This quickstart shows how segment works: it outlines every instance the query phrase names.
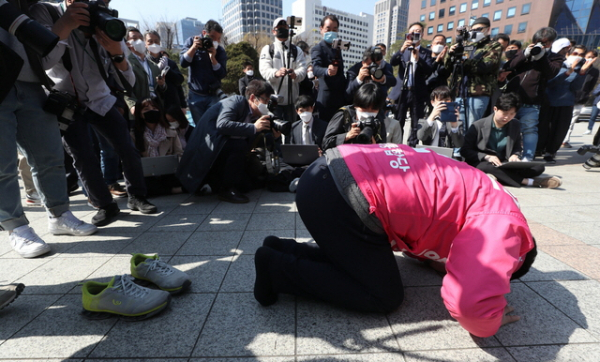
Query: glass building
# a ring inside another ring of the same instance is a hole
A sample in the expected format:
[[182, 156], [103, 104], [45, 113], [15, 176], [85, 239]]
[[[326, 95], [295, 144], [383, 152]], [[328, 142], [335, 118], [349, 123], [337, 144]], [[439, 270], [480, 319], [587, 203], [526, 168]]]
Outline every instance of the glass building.
[[221, 25], [223, 26], [225, 35], [230, 43], [236, 43], [243, 40], [244, 33], [263, 33], [270, 36], [274, 19], [282, 16], [282, 0], [222, 0], [222, 11], [223, 17]]
[[193, 36], [200, 35], [204, 27], [204, 23], [194, 18], [185, 18], [180, 20], [176, 24], [176, 33], [174, 41], [174, 45], [178, 46], [182, 46], [189, 37]]
[[600, 46], [600, 0], [564, 0], [559, 2], [555, 20], [550, 23], [558, 32], [559, 37], [566, 37], [574, 40], [579, 44], [585, 45], [588, 48], [595, 49]]

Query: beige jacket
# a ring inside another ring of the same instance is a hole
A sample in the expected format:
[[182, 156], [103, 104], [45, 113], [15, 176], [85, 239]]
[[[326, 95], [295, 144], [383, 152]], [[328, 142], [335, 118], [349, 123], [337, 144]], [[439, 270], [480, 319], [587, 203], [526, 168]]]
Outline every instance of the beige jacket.
[[[177, 155], [180, 156], [183, 154], [183, 149], [176, 130], [170, 128], [166, 130], [167, 137], [159, 146], [159, 156]], [[144, 147], [145, 151], [140, 155], [143, 157], [148, 157], [148, 143], [144, 138]], [[131, 132], [132, 141], [133, 141], [135, 145], [135, 135]]]

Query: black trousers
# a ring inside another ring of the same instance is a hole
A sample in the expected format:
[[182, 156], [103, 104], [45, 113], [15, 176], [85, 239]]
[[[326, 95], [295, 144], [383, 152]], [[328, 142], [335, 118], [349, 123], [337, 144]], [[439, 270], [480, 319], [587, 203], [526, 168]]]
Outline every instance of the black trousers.
[[246, 172], [248, 156], [250, 150], [250, 146], [247, 139], [228, 139], [216, 159], [207, 176], [207, 180], [213, 191], [224, 191], [235, 188], [242, 192], [246, 192], [250, 190], [249, 184], [249, 178]]
[[412, 147], [416, 146], [418, 142], [417, 133], [418, 120], [425, 117], [425, 101], [420, 101], [412, 91], [408, 90], [409, 91], [403, 91], [397, 103], [395, 118], [399, 121], [402, 130], [404, 129], [407, 111], [410, 109], [411, 121], [411, 129], [407, 140], [407, 144]]
[[520, 169], [500, 169], [489, 162], [485, 161], [479, 163], [476, 168], [481, 170], [486, 173], [494, 175], [501, 184], [507, 186], [518, 187], [522, 186], [521, 182], [526, 178], [532, 178], [541, 175], [545, 169], [544, 165], [536, 165], [530, 168]]
[[270, 265], [270, 272], [275, 291], [318, 299], [340, 306], [360, 311], [375, 312], [390, 312], [397, 308], [403, 300], [403, 287], [398, 268], [387, 235], [375, 233], [366, 227], [355, 212], [342, 197], [338, 190], [326, 164], [325, 158], [321, 157], [304, 172], [298, 184], [296, 201], [299, 213], [308, 230], [318, 245], [297, 243], [292, 253], [278, 252]]
[[538, 138], [537, 151], [543, 155], [544, 151], [553, 155], [559, 150], [570, 126], [574, 107], [572, 106], [562, 106], [558, 107], [546, 106], [541, 109], [538, 127]]

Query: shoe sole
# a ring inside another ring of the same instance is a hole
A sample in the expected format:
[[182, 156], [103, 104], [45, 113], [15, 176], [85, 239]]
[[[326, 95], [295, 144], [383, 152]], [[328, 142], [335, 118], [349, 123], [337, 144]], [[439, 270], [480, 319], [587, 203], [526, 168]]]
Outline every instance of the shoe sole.
[[42, 202], [35, 202], [27, 201], [25, 202], [26, 206], [42, 206]]
[[[86, 236], [91, 235], [97, 232], [97, 227], [92, 230], [86, 232], [80, 233], [82, 232], [76, 232], [64, 230], [54, 230], [49, 228], [49, 231], [54, 235], [62, 235], [81, 236]], [[98, 225], [93, 225], [96, 226]]]
[[130, 322], [134, 322], [144, 320], [152, 317], [160, 313], [166, 309], [169, 305], [172, 298], [170, 294], [167, 301], [160, 306], [156, 309], [148, 313], [135, 316], [129, 316], [107, 311], [89, 311], [84, 308], [81, 313], [84, 317], [90, 320], [101, 320], [108, 319], [113, 317], [117, 317], [124, 321]]
[[9, 300], [2, 305], [0, 306], [0, 310], [1, 310], [9, 305], [21, 294], [25, 287], [25, 285], [21, 283], [19, 283], [16, 288], [15, 291], [16, 293], [13, 298]]

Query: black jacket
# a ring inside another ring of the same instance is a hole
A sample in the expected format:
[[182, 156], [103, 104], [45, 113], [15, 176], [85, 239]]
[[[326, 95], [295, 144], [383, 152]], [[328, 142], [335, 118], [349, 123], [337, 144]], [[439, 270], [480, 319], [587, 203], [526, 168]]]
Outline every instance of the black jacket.
[[465, 136], [464, 143], [460, 150], [461, 155], [469, 165], [476, 167], [479, 163], [483, 161], [485, 156], [492, 155], [499, 157], [502, 162], [506, 161], [513, 155], [521, 156], [522, 149], [521, 144], [521, 127], [520, 122], [516, 119], [511, 120], [506, 126], [508, 131], [507, 138], [507, 143], [505, 151], [506, 159], [503, 159], [492, 150], [487, 147], [492, 127], [494, 112], [491, 115], [475, 122], [468, 130]]
[[[353, 99], [355, 93], [361, 85], [356, 79], [362, 67], [362, 62], [358, 62], [348, 70], [347, 75], [346, 99], [348, 103], [352, 103]], [[389, 89], [397, 84], [397, 80], [393, 74], [393, 69], [391, 65], [387, 63], [385, 63], [383, 70], [385, 78], [386, 79], [384, 83], [380, 83], [374, 82], [376, 84], [387, 94]]]
[[[331, 119], [327, 127], [325, 134], [325, 138], [322, 145], [322, 150], [324, 151], [342, 144], [352, 144], [356, 143], [356, 137], [346, 142], [345, 139], [347, 133], [350, 129], [352, 124], [358, 122], [356, 119], [356, 111], [354, 106], [347, 106], [340, 109]], [[386, 142], [386, 132], [384, 118], [384, 112], [380, 111], [377, 116], [380, 126], [379, 132], [378, 133], [380, 138], [377, 143], [382, 143]], [[345, 119], [347, 115], [349, 119]]]
[[254, 76], [250, 77], [248, 75], [244, 75], [244, 77], [240, 78], [238, 83], [239, 87], [239, 93], [240, 95], [245, 97], [245, 92], [248, 85], [252, 80], [256, 79]]
[[313, 67], [313, 72], [319, 81], [319, 86], [316, 104], [321, 119], [328, 122], [335, 112], [341, 107], [345, 105], [345, 99], [346, 79], [344, 75], [344, 66], [343, 59], [339, 56], [339, 63], [337, 72], [335, 76], [330, 77], [327, 73], [328, 67], [340, 53], [332, 48], [331, 46], [324, 41], [322, 41], [311, 48], [311, 56]]
[[[427, 101], [429, 98], [429, 93], [426, 85], [426, 81], [431, 75], [433, 71], [433, 59], [431, 55], [431, 51], [422, 46], [418, 49], [419, 57], [414, 76], [414, 84], [412, 92], [416, 95], [418, 101]], [[402, 53], [399, 51], [393, 55], [390, 62], [391, 66], [398, 66], [397, 84], [393, 88], [388, 97], [396, 102], [400, 98], [403, 92], [405, 71], [408, 63], [410, 63], [411, 51], [407, 49]]]
[[[313, 142], [321, 148], [323, 143], [324, 138], [327, 127], [327, 123], [317, 118], [313, 118], [311, 133], [313, 140]], [[287, 139], [286, 143], [293, 144], [302, 144], [302, 140], [303, 124], [302, 119], [293, 123], [290, 135]]]
[[[531, 61], [526, 58], [522, 50], [509, 62], [508, 69], [514, 69], [513, 75], [519, 77], [519, 81], [514, 90], [518, 92], [520, 99], [523, 104], [537, 105], [541, 105], [544, 99], [546, 85], [547, 81], [555, 77], [558, 73], [565, 59], [564, 57], [554, 53], [546, 54], [540, 59], [536, 61]], [[509, 89], [511, 92], [513, 89]]]

